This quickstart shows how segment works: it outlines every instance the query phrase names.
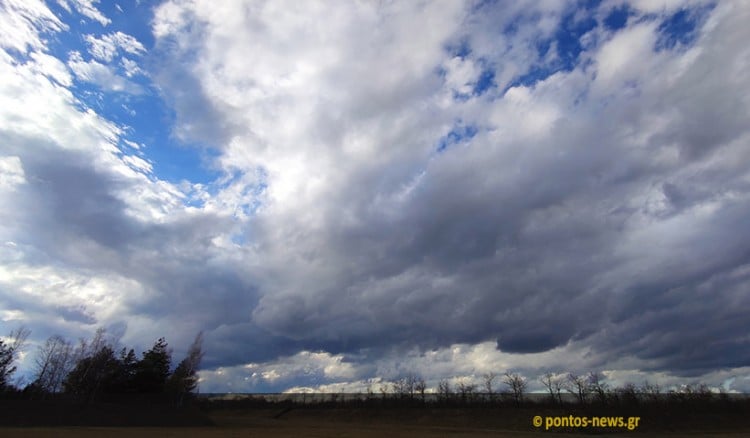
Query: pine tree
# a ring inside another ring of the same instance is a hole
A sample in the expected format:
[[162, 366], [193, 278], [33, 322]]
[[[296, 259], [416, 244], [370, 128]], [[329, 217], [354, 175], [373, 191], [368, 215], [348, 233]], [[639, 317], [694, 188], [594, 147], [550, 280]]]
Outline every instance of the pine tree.
[[16, 367], [13, 364], [15, 357], [14, 351], [11, 345], [7, 345], [4, 341], [0, 340], [0, 390], [5, 389], [8, 384], [9, 377], [16, 371]]
[[83, 400], [90, 401], [94, 400], [98, 394], [103, 393], [111, 392], [114, 386], [118, 376], [119, 362], [115, 356], [114, 352], [109, 345], [103, 345], [91, 355], [85, 357], [78, 361], [75, 367], [68, 375], [63, 384], [65, 392], [73, 394], [79, 397]]
[[11, 332], [9, 337], [11, 341], [7, 342], [0, 339], [0, 391], [10, 387], [9, 381], [11, 376], [16, 370], [17, 366], [13, 365], [22, 347], [30, 333], [28, 329], [21, 327]]
[[171, 352], [164, 338], [159, 338], [155, 343], [151, 349], [143, 353], [143, 358], [137, 363], [134, 378], [134, 386], [137, 391], [143, 393], [160, 393], [164, 392], [167, 379], [169, 375], [171, 363]]

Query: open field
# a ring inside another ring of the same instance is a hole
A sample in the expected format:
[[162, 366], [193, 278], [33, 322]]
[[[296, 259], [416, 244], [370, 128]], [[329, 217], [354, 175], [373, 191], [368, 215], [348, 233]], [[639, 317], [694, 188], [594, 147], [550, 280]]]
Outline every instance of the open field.
[[[52, 427], [0, 428], [0, 436], [9, 437], [110, 437], [204, 437], [208, 438], [231, 437], [408, 437], [509, 437], [528, 438], [548, 436], [560, 436], [561, 431], [545, 431], [534, 428], [530, 423], [534, 413], [532, 409], [506, 411], [501, 415], [492, 415], [491, 410], [469, 409], [374, 410], [370, 409], [285, 409], [229, 409], [210, 412], [207, 416], [215, 425], [202, 427]], [[607, 436], [620, 437], [635, 435], [640, 437], [663, 436], [685, 436], [725, 438], [736, 438], [750, 435], [750, 427], [734, 416], [725, 421], [715, 417], [708, 417], [700, 421], [694, 429], [690, 426], [676, 428], [669, 426], [643, 424], [643, 428], [630, 431], [619, 429], [608, 431], [585, 429], [566, 431], [561, 435], [570, 437]], [[712, 429], [710, 421], [719, 421]]]
[[[59, 437], [63, 438], [84, 437], [169, 437], [182, 438], [267, 437], [271, 438], [294, 437], [329, 437], [348, 438], [362, 437], [366, 438], [385, 437], [390, 438], [453, 437], [457, 438], [468, 437], [533, 438], [561, 436], [550, 432], [529, 432], [490, 430], [471, 430], [447, 428], [417, 428], [397, 426], [369, 427], [347, 427], [337, 426], [327, 427], [319, 425], [301, 425], [266, 428], [249, 427], [245, 428], [186, 429], [176, 428], [167, 429], [161, 428], [55, 428], [11, 429], [0, 429], [0, 434], [5, 437]], [[654, 433], [638, 434], [639, 437], [698, 437], [721, 438], [738, 438], [747, 436], [747, 432], [693, 432], [682, 432], [678, 433]], [[622, 437], [622, 434], [571, 434], [561, 435], [567, 437]]]
[[[59, 428], [14, 428], [0, 429], [0, 435], [7, 437], [25, 437], [29, 438], [42, 437], [157, 437], [194, 438], [267, 437], [271, 438], [294, 437], [309, 437], [313, 438], [332, 437], [344, 438], [365, 437], [411, 438], [432, 437], [496, 437], [519, 438], [537, 438], [562, 435], [554, 432], [516, 431], [429, 427], [417, 427], [397, 425], [366, 426], [360, 425], [326, 425], [318, 423], [287, 423], [263, 426], [200, 428], [75, 428], [71, 427]], [[750, 431], [726, 432], [704, 432], [636, 433], [640, 437], [692, 437], [735, 438], [746, 437]], [[621, 437], [626, 435], [612, 432], [603, 434], [567, 433], [561, 436], [570, 437]]]

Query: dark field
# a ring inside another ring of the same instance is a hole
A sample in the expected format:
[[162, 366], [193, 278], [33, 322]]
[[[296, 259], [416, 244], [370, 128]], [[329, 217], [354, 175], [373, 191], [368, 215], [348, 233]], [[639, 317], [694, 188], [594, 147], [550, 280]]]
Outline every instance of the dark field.
[[[48, 402], [14, 400], [0, 402], [0, 436], [36, 437], [57, 436], [66, 437], [125, 436], [184, 437], [430, 437], [437, 436], [460, 437], [476, 436], [515, 437], [568, 436], [572, 437], [595, 436], [694, 436], [731, 437], [750, 436], [750, 411], [746, 402], [727, 405], [671, 405], [618, 408], [583, 409], [573, 405], [560, 407], [530, 404], [526, 406], [400, 406], [375, 404], [358, 406], [341, 405], [311, 406], [272, 404], [250, 406], [242, 403], [203, 404], [181, 409], [155, 404], [97, 403], [86, 407]], [[546, 431], [531, 424], [535, 415], [546, 416], [641, 416], [639, 427], [632, 431], [622, 428], [559, 428]]]

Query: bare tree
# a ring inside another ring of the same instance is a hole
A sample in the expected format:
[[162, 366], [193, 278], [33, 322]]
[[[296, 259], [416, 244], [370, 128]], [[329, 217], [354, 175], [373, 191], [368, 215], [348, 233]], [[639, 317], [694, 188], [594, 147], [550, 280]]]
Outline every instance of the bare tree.
[[576, 396], [580, 404], [586, 403], [587, 399], [588, 399], [589, 389], [590, 388], [588, 380], [585, 376], [581, 376], [573, 373], [568, 374], [567, 390]]
[[652, 402], [659, 402], [661, 399], [661, 389], [658, 383], [652, 384], [646, 380], [641, 388], [641, 393], [646, 397]]
[[512, 396], [517, 406], [518, 406], [522, 403], [524, 394], [527, 386], [527, 382], [525, 378], [518, 373], [514, 373], [506, 372], [504, 376], [504, 383], [510, 390]]
[[427, 387], [425, 381], [422, 377], [418, 377], [414, 385], [414, 389], [420, 396], [422, 402], [424, 403], [425, 401], [425, 392]]
[[553, 385], [554, 391], [556, 395], [558, 404], [562, 404], [563, 402], [562, 397], [562, 393], [565, 388], [565, 379], [563, 375], [557, 375], [554, 381], [553, 380]]
[[410, 400], [414, 400], [416, 391], [417, 376], [411, 373], [405, 377], [405, 392], [409, 397]]
[[104, 348], [108, 346], [113, 347], [112, 343], [108, 342], [106, 338], [106, 329], [103, 327], [98, 327], [91, 341], [88, 345], [87, 355], [91, 355], [95, 354]]
[[632, 383], [627, 383], [621, 387], [616, 389], [616, 393], [618, 398], [618, 402], [626, 404], [633, 405], [638, 403], [638, 388]]
[[403, 377], [393, 381], [391, 384], [393, 391], [397, 396], [397, 397], [402, 399], [406, 397], [409, 392], [409, 386], [408, 388], [409, 383], [405, 377]]
[[31, 333], [31, 330], [27, 328], [22, 326], [14, 330], [10, 333], [11, 344], [16, 351], [20, 351], [23, 347], [28, 337]]
[[388, 383], [386, 382], [382, 382], [379, 388], [382, 398], [382, 400], [385, 401], [387, 397], [388, 391]]
[[73, 349], [72, 358], [72, 368], [62, 381], [62, 392], [73, 394], [87, 403], [93, 401], [102, 390], [110, 390], [117, 376], [118, 362], [111, 339], [107, 338], [106, 328], [99, 327], [90, 341], [80, 338], [77, 347]]
[[418, 391], [418, 383], [420, 382], [420, 378], [414, 374], [411, 373], [407, 375], [398, 379], [394, 380], [391, 384], [393, 391], [399, 398], [403, 399], [408, 398], [412, 401], [414, 399], [416, 394]]
[[595, 372], [589, 372], [588, 378], [589, 390], [595, 394], [599, 402], [603, 404], [607, 402], [607, 397], [609, 390], [608, 384], [604, 381], [604, 377], [601, 373]]
[[469, 382], [465, 380], [461, 380], [457, 386], [457, 390], [460, 395], [461, 401], [465, 403], [472, 401], [474, 397], [474, 393], [476, 392], [477, 385], [473, 383]]
[[93, 338], [89, 341], [84, 338], [79, 338], [78, 343], [73, 352], [73, 362], [77, 364], [83, 360], [83, 359], [92, 357], [105, 347], [109, 346], [105, 338], [106, 331], [103, 327], [99, 327], [96, 331]]
[[70, 342], [58, 335], [54, 335], [47, 339], [44, 345], [39, 347], [35, 361], [34, 385], [44, 392], [54, 393], [59, 392], [62, 388], [62, 383], [66, 375], [71, 371], [73, 364], [73, 347]]
[[483, 375], [483, 383], [484, 389], [489, 398], [489, 402], [494, 402], [495, 394], [494, 392], [493, 383], [497, 376], [494, 372], [489, 372]]
[[178, 405], [182, 404], [186, 396], [192, 393], [197, 389], [198, 381], [197, 373], [204, 354], [202, 347], [203, 341], [203, 333], [199, 332], [189, 348], [186, 357], [178, 365], [168, 379], [167, 386], [177, 397], [176, 401]]
[[449, 381], [444, 379], [438, 383], [438, 398], [443, 401], [448, 401], [451, 399], [453, 391], [451, 385]]
[[540, 382], [542, 383], [549, 393], [552, 403], [559, 402], [558, 396], [555, 392], [560, 390], [559, 379], [556, 375], [550, 372], [548, 372], [539, 378]]
[[713, 394], [709, 387], [704, 383], [688, 384], [681, 384], [676, 390], [670, 390], [670, 397], [675, 400], [695, 402], [696, 401], [709, 401], [713, 396]]

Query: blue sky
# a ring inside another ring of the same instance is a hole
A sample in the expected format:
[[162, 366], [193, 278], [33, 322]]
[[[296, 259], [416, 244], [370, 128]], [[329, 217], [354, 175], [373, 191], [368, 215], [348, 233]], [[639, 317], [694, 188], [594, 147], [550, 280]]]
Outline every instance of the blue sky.
[[532, 383], [542, 373], [601, 371], [613, 385], [650, 379], [666, 386], [699, 380], [733, 391], [750, 390], [746, 312], [750, 309], [748, 248], [750, 100], [747, 66], [750, 9], [739, 2], [669, 1], [412, 2], [343, 4], [236, 1], [1, 1], [0, 15], [0, 202], [9, 207], [0, 214], [0, 320], [5, 331], [24, 324], [33, 332], [20, 377], [29, 376], [35, 347], [53, 333], [77, 340], [104, 326], [115, 342], [143, 349], [163, 335], [181, 355], [197, 331], [204, 331], [207, 353], [201, 386], [203, 391], [359, 390], [410, 373], [422, 374], [431, 386], [441, 379], [471, 381], [488, 372], [521, 371]]
[[[143, 146], [142, 154], [153, 166], [153, 174], [160, 179], [174, 183], [184, 180], [205, 184], [217, 178], [218, 174], [211, 166], [209, 145], [175, 138], [170, 128], [175, 122], [175, 114], [146, 70], [153, 62], [155, 40], [150, 29], [154, 5], [149, 2], [124, 1], [97, 3], [96, 7], [109, 22], [104, 26], [101, 22], [82, 15], [74, 8], [69, 11], [60, 3], [50, 2], [49, 7], [68, 27], [68, 31], [50, 35], [47, 46], [48, 52], [59, 59], [66, 61], [74, 51], [82, 54], [85, 61], [97, 60], [90, 51], [92, 46], [87, 37], [99, 38], [119, 32], [131, 36], [145, 48], [143, 52], [129, 53], [116, 48], [119, 53], [109, 62], [109, 66], [123, 79], [139, 87], [136, 93], [118, 90], [112, 90], [82, 78], [75, 77], [73, 91], [81, 103], [126, 129], [122, 139]], [[129, 76], [122, 64], [123, 58], [136, 63], [143, 72]]]

